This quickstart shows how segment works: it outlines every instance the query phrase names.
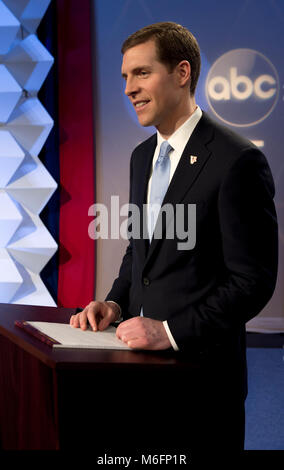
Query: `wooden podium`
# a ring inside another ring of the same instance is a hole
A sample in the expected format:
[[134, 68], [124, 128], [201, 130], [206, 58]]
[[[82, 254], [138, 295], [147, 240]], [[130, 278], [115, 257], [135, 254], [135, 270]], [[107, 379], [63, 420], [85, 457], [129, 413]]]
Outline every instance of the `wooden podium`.
[[228, 353], [217, 356], [190, 353], [184, 354], [169, 350], [160, 352], [68, 349], [53, 349], [14, 325], [15, 320], [47, 321], [68, 323], [75, 309], [0, 304], [0, 441], [2, 450], [65, 450], [92, 449], [97, 455], [111, 452], [118, 455], [131, 455], [135, 453], [150, 453], [167, 454], [171, 452], [185, 454], [195, 452], [202, 455], [229, 445], [238, 439], [238, 431], [234, 440], [233, 433], [238, 426], [239, 412], [234, 417], [231, 411], [236, 384], [227, 385], [231, 368], [236, 376], [232, 361], [224, 363], [223, 357], [228, 358]]
[[46, 321], [68, 323], [75, 309], [0, 304], [0, 403], [1, 449], [31, 450], [66, 449], [78, 444], [87, 445], [88, 441], [99, 449], [128, 447], [137, 444], [148, 449], [173, 444], [173, 436], [178, 434], [178, 429], [173, 427], [185, 422], [187, 411], [180, 409], [184, 392], [188, 386], [189, 371], [197, 368], [194, 361], [184, 361], [173, 351], [156, 352], [70, 349], [53, 349], [14, 325], [14, 320]]

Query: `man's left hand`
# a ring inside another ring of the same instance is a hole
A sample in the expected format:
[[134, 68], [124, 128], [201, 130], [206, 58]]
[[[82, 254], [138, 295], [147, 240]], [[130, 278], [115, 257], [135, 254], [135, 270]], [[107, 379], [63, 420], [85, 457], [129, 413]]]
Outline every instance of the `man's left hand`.
[[144, 317], [138, 316], [122, 322], [117, 328], [116, 333], [117, 337], [127, 344], [130, 348], [137, 349], [158, 350], [162, 350], [171, 347], [171, 344], [162, 321], [159, 321]]

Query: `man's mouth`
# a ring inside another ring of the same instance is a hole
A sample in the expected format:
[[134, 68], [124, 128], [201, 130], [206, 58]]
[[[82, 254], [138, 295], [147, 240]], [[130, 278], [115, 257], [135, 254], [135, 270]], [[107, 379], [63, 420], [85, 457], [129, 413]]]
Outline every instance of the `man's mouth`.
[[149, 100], [143, 100], [145, 101], [140, 100], [142, 101], [138, 101], [134, 103], [134, 106], [136, 110], [140, 110], [140, 109], [142, 110], [149, 102]]

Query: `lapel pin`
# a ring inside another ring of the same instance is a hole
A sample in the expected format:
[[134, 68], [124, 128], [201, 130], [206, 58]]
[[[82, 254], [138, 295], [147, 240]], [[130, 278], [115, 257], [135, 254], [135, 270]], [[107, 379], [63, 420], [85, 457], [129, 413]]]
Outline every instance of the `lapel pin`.
[[191, 155], [190, 156], [190, 163], [191, 165], [197, 162], [197, 156]]

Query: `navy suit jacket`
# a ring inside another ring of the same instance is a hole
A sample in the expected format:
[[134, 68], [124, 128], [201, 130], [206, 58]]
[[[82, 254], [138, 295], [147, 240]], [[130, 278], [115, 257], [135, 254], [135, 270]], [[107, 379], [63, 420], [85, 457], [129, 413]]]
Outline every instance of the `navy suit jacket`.
[[[130, 169], [130, 202], [137, 205], [141, 212], [140, 225], [141, 237], [130, 241], [121, 265], [119, 274], [105, 300], [114, 300], [121, 306], [124, 318], [140, 315], [142, 305], [144, 316], [159, 320], [166, 320], [180, 351], [194, 347], [200, 350], [224, 343], [233, 345], [238, 356], [245, 356], [245, 323], [260, 312], [273, 294], [277, 275], [278, 241], [277, 219], [273, 200], [274, 194], [274, 183], [268, 163], [262, 152], [250, 142], [215, 122], [204, 112], [188, 141], [164, 198], [163, 204], [196, 204], [196, 243], [192, 250], [178, 250], [177, 244], [181, 241], [176, 237], [167, 240], [165, 226], [162, 239], [153, 238], [151, 244], [141, 236], [143, 224], [142, 207], [146, 202], [147, 188], [157, 138], [155, 134], [138, 146], [132, 154]], [[196, 163], [190, 163], [190, 155], [197, 156]]]

